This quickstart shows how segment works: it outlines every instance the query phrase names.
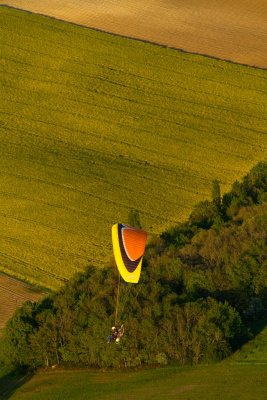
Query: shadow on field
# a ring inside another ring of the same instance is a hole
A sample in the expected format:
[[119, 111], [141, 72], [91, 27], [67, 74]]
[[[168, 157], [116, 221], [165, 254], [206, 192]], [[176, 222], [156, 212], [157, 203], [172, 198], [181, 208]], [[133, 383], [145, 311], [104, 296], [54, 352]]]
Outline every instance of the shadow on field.
[[262, 319], [262, 320], [252, 323], [250, 327], [252, 334], [255, 336], [261, 333], [261, 331], [265, 329], [267, 326], [267, 319]]
[[16, 390], [32, 378], [33, 374], [33, 372], [29, 371], [23, 371], [19, 370], [21, 371], [14, 371], [0, 378], [0, 400], [4, 400], [8, 399], [13, 395]]

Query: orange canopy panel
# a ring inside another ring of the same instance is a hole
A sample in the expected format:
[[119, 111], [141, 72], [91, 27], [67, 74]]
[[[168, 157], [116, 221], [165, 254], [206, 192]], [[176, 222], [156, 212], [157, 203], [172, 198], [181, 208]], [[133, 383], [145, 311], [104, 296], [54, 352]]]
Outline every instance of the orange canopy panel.
[[112, 237], [113, 249], [116, 263], [119, 271], [122, 277], [126, 282], [135, 283], [139, 281], [140, 276], [143, 257], [144, 252], [147, 239], [147, 234], [145, 231], [125, 225], [121, 224], [115, 224], [112, 228]]

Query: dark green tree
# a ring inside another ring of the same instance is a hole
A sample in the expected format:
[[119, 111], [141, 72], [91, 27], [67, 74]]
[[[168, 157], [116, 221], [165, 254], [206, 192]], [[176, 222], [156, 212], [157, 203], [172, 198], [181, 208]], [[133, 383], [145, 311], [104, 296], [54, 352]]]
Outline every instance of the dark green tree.
[[128, 218], [128, 224], [133, 227], [140, 229], [142, 229], [142, 225], [141, 224], [139, 211], [136, 209], [132, 209], [129, 211]]
[[212, 201], [216, 208], [219, 213], [221, 210], [221, 193], [220, 184], [219, 180], [216, 179], [212, 181]]
[[194, 206], [193, 210], [189, 218], [190, 224], [203, 229], [209, 229], [213, 224], [215, 220], [218, 215], [218, 212], [216, 206], [212, 203], [207, 200], [201, 202]]

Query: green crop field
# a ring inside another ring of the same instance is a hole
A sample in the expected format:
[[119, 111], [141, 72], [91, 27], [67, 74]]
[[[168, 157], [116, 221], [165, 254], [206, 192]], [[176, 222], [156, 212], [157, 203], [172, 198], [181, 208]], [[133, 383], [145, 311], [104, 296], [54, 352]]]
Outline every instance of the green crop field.
[[266, 376], [267, 372], [267, 365], [239, 365], [219, 364], [215, 365], [192, 367], [176, 367], [128, 372], [59, 371], [38, 373], [26, 383], [16, 390], [8, 389], [4, 392], [8, 394], [5, 398], [24, 400], [60, 399], [83, 400], [122, 400], [126, 398], [130, 400], [160, 400], [164, 399], [169, 400], [179, 399], [184, 400], [212, 400], [216, 399], [229, 400], [237, 399], [248, 400], [262, 400], [266, 398], [267, 384]]
[[90, 263], [100, 266], [108, 261], [112, 253], [110, 235], [111, 225], [117, 222], [127, 222], [128, 211], [133, 207], [139, 210], [144, 229], [157, 234], [167, 227], [186, 218], [195, 203], [210, 196], [210, 187], [213, 179], [220, 179], [223, 191], [229, 189], [234, 180], [242, 177], [257, 162], [267, 157], [266, 117], [267, 91], [267, 70], [252, 68], [185, 53], [88, 29], [2, 6], [0, 10], [1, 42], [0, 209], [0, 270], [49, 288], [57, 288], [76, 271], [80, 270]]

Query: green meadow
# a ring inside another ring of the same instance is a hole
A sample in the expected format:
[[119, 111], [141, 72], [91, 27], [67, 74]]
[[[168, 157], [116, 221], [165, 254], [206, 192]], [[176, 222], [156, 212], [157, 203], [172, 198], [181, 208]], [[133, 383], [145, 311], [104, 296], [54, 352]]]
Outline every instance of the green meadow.
[[266, 116], [267, 94], [267, 75], [266, 71], [182, 52], [116, 36], [0, 6], [1, 46], [0, 204], [0, 270], [39, 285], [56, 289], [75, 272], [92, 263], [100, 267], [111, 258], [111, 225], [118, 222], [126, 222], [131, 208], [139, 210], [143, 227], [152, 234], [158, 234], [165, 228], [187, 218], [195, 203], [210, 197], [211, 180], [219, 179], [223, 191], [227, 191], [235, 180], [244, 176], [253, 165], [265, 158], [267, 153]]
[[72, 370], [68, 371], [42, 372], [38, 373], [27, 382], [16, 390], [6, 391], [2, 399], [37, 400], [50, 399], [93, 400], [97, 399], [106, 400], [122, 400], [126, 398], [130, 400], [146, 400], [151, 399], [160, 400], [164, 399], [169, 400], [179, 399], [184, 400], [212, 400], [216, 399], [227, 400], [240, 399], [244, 400], [265, 399], [267, 388], [267, 365], [242, 365], [219, 364], [193, 367], [175, 367], [127, 372], [96, 372]]
[[235, 352], [231, 358], [231, 361], [235, 363], [262, 364], [267, 364], [267, 319], [260, 324], [259, 328], [260, 331], [254, 339], [248, 342], [239, 350]]

